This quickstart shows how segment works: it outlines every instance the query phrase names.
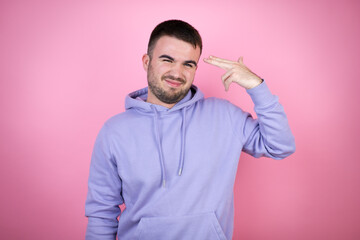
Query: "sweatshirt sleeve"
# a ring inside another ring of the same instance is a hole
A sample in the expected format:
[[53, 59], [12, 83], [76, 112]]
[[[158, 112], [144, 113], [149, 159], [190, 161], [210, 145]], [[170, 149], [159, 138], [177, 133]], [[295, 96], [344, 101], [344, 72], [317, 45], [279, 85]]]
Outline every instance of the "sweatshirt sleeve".
[[254, 109], [257, 115], [258, 119], [253, 119], [249, 113], [245, 114], [242, 120], [243, 125], [240, 131], [241, 138], [243, 142], [243, 151], [255, 157], [260, 157], [264, 156], [273, 158], [274, 159], [282, 159], [290, 155], [295, 152], [295, 144], [294, 137], [290, 129], [287, 118], [282, 105], [278, 102], [278, 97], [273, 95], [264, 81], [259, 86], [247, 90], [247, 92], [251, 97], [255, 105]]
[[89, 177], [88, 182], [88, 192], [85, 207], [85, 214], [88, 218], [88, 222], [85, 239], [88, 240], [102, 239], [107, 240], [115, 240], [117, 231], [118, 223], [117, 217], [120, 215], [121, 211], [119, 207], [123, 202], [123, 199], [121, 195], [121, 185], [122, 183], [117, 171], [117, 165], [115, 160], [111, 153], [111, 146], [107, 127], [106, 123], [101, 130], [95, 142], [91, 160]]

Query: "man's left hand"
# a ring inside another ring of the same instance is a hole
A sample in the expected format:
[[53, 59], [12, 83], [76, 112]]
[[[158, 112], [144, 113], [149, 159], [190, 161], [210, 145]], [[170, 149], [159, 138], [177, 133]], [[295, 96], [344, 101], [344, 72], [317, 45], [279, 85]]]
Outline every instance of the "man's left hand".
[[236, 82], [239, 85], [247, 89], [250, 89], [255, 87], [262, 83], [262, 79], [250, 70], [243, 62], [243, 57], [240, 57], [237, 62], [216, 57], [212, 56], [208, 58], [204, 58], [205, 62], [223, 69], [226, 70], [225, 74], [221, 76], [226, 91], [228, 91], [229, 87], [232, 82]]

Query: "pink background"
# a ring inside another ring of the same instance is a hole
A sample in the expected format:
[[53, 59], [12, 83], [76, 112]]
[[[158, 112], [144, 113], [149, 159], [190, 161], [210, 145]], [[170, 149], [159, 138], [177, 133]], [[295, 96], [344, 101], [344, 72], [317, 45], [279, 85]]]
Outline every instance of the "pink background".
[[[297, 152], [286, 160], [256, 159], [244, 154], [240, 160], [235, 187], [235, 220], [234, 239], [258, 240], [319, 239], [360, 239], [360, 185], [359, 132], [360, 42], [360, 5], [359, 1], [182, 1], [80, 1], [24, 1], [0, 1], [0, 104], [1, 108], [0, 163], [0, 239], [84, 239], [87, 220], [84, 215], [90, 157], [95, 137], [105, 120], [123, 110], [125, 94], [146, 86], [146, 77], [141, 61], [150, 33], [155, 25], [164, 20], [178, 18], [188, 21], [201, 32], [204, 43], [203, 58], [211, 54], [235, 60], [242, 55], [245, 63], [255, 72], [264, 78], [285, 107], [297, 144]], [[253, 113], [251, 101], [243, 89], [233, 85], [228, 93], [224, 92], [220, 78], [223, 71], [200, 62], [195, 82], [207, 95], [225, 98]]]

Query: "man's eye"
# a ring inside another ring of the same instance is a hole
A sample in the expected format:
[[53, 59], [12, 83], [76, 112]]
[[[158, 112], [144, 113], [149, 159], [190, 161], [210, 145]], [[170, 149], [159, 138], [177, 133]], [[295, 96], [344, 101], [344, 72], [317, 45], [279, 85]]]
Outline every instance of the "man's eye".
[[192, 68], [194, 66], [192, 64], [186, 63], [185, 66]]
[[171, 60], [167, 59], [163, 59], [163, 61], [168, 62], [173, 62]]

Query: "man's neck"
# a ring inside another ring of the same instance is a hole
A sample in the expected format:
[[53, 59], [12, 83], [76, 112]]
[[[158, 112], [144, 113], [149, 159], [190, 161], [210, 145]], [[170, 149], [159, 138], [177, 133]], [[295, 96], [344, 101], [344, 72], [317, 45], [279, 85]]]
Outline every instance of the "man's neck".
[[170, 109], [177, 103], [168, 104], [161, 101], [152, 94], [151, 91], [148, 91], [148, 95], [146, 101], [147, 102], [149, 103], [158, 105], [163, 106], [169, 109]]

